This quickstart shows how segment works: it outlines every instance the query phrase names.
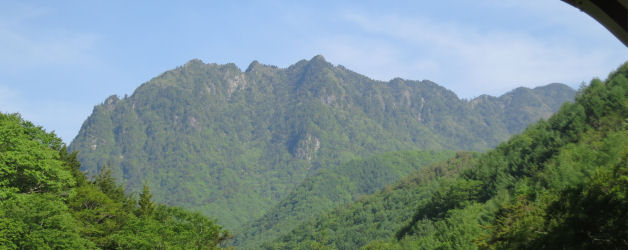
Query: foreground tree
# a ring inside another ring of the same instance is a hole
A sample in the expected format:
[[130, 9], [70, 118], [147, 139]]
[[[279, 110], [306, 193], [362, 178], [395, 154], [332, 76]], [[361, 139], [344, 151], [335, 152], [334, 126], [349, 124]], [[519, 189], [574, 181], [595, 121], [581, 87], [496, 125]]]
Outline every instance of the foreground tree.
[[[140, 197], [139, 202], [131, 196], [125, 194], [123, 186], [116, 183], [108, 166], [103, 166], [102, 171], [91, 181], [80, 170], [80, 166], [75, 153], [68, 153], [61, 140], [53, 133], [49, 133], [14, 114], [9, 115], [0, 113], [0, 249], [166, 249], [214, 249], [230, 235], [213, 221], [197, 213], [192, 213], [180, 208], [174, 208], [161, 205], [157, 206], [151, 201], [151, 193], [146, 186]], [[139, 216], [134, 215], [139, 210]]]

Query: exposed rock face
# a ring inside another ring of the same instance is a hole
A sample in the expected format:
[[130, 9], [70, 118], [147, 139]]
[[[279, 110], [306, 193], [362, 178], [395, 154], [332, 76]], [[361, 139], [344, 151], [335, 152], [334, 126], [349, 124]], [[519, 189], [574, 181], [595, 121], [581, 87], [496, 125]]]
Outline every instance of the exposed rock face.
[[298, 141], [298, 142], [294, 150], [294, 156], [299, 159], [310, 161], [311, 161], [313, 157], [320, 148], [320, 140], [316, 137], [312, 136], [310, 133], [306, 133], [305, 137]]

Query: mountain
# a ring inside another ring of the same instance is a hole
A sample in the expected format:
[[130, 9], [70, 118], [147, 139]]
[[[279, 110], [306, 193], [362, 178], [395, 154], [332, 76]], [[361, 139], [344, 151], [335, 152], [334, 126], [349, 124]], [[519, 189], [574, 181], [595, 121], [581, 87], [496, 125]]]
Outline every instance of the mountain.
[[443, 161], [455, 155], [450, 151], [404, 151], [385, 153], [354, 160], [322, 170], [308, 177], [292, 191], [280, 203], [273, 207], [261, 217], [245, 224], [234, 236], [233, 244], [242, 249], [258, 249], [261, 243], [269, 239], [273, 239], [289, 232], [301, 223], [312, 219], [321, 214], [325, 213], [339, 205], [354, 201], [372, 193], [387, 185], [398, 181], [409, 174], [426, 167], [435, 162]]
[[353, 202], [349, 202], [325, 213], [320, 214], [312, 219], [302, 220], [301, 224], [286, 232], [282, 235], [266, 238], [266, 242], [260, 242], [258, 248], [271, 249], [310, 249], [321, 248], [356, 249], [374, 240], [385, 240], [394, 236], [414, 214], [416, 208], [426, 203], [439, 186], [458, 177], [462, 171], [471, 166], [477, 159], [478, 153], [459, 152], [449, 160], [436, 163], [425, 167], [405, 177], [396, 183], [387, 186], [370, 195], [363, 196]]
[[626, 216], [628, 191], [628, 62], [611, 74], [605, 82], [596, 79], [578, 93], [574, 103], [566, 104], [550, 118], [527, 127], [523, 133], [514, 136], [494, 149], [472, 158], [457, 157], [444, 164], [447, 174], [436, 175], [436, 169], [442, 168], [442, 163], [424, 169], [394, 185], [383, 189], [358, 201], [344, 205], [303, 223], [290, 232], [267, 242], [264, 247], [270, 249], [311, 249], [315, 248], [364, 249], [628, 249], [628, 216]]
[[77, 151], [84, 171], [94, 176], [103, 165], [110, 165], [115, 178], [123, 181], [129, 192], [138, 192], [144, 183], [150, 187], [156, 200], [168, 204], [181, 206], [216, 216], [221, 224], [231, 230], [252, 219], [258, 218], [289, 195], [292, 190], [307, 177], [319, 171], [358, 158], [384, 152], [427, 149], [438, 150], [486, 150], [505, 140], [513, 133], [557, 110], [562, 102], [571, 101], [576, 92], [563, 85], [554, 84], [536, 89], [519, 88], [499, 97], [482, 96], [470, 101], [460, 99], [452, 92], [430, 81], [411, 81], [397, 78], [387, 82], [373, 80], [342, 67], [332, 65], [319, 55], [309, 60], [302, 60], [286, 68], [264, 65], [255, 61], [243, 72], [233, 64], [206, 64], [199, 60], [192, 60], [182, 66], [164, 73], [143, 84], [130, 96], [122, 98], [112, 96], [96, 106], [68, 148]]
[[503, 124], [509, 134], [515, 134], [524, 130], [530, 123], [530, 121], [536, 121], [539, 117], [548, 118], [567, 100], [573, 100], [575, 93], [571, 88], [563, 84], [554, 83], [545, 86], [537, 87], [533, 89], [522, 87], [517, 88], [497, 98], [492, 96], [484, 95], [475, 98], [471, 100], [471, 104], [474, 110], [480, 113], [486, 123], [489, 123], [497, 121]]

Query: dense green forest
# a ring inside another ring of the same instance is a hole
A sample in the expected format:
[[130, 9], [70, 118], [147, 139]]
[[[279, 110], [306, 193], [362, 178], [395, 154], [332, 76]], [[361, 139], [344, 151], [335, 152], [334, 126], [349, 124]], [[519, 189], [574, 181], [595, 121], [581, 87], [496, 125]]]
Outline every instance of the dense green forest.
[[156, 200], [166, 204], [183, 206], [218, 218], [218, 223], [233, 231], [247, 222], [262, 217], [291, 195], [292, 191], [309, 176], [352, 160], [392, 151], [427, 150], [487, 150], [541, 118], [548, 117], [559, 108], [561, 103], [573, 100], [576, 91], [560, 83], [532, 89], [518, 88], [500, 97], [482, 96], [472, 100], [460, 100], [454, 93], [430, 81], [411, 81], [397, 78], [386, 82], [373, 80], [342, 67], [332, 65], [320, 55], [284, 68], [264, 65], [254, 62], [243, 72], [233, 64], [219, 65], [193, 60], [180, 67], [162, 74], [143, 84], [130, 96], [108, 98], [103, 104], [96, 106], [69, 147], [73, 151], [77, 151], [83, 169], [91, 176], [96, 175], [104, 164], [110, 164], [113, 176], [125, 184], [129, 192], [139, 192], [144, 184], [149, 186]]
[[348, 204], [301, 225], [291, 232], [263, 245], [268, 248], [291, 249], [354, 249], [362, 247], [366, 249], [622, 249], [628, 248], [628, 150], [628, 63], [609, 75], [607, 81], [593, 80], [589, 86], [580, 90], [574, 103], [567, 103], [552, 117], [528, 127], [525, 131], [476, 158], [460, 161], [450, 160], [448, 171], [439, 178], [434, 178], [435, 167], [424, 169], [414, 175], [422, 178], [413, 182], [411, 177], [354, 203]]
[[[278, 202], [260, 207], [256, 219], [243, 224], [233, 241], [227, 242], [233, 236], [216, 222], [196, 212], [153, 202], [152, 182], [159, 172], [141, 176], [139, 190], [127, 189], [115, 180], [127, 177], [125, 171], [140, 171], [105, 163], [97, 167], [98, 171], [89, 175], [83, 172], [76, 152], [71, 154], [59, 138], [15, 114], [0, 114], [0, 248], [17, 249], [47, 248], [64, 249], [210, 249], [232, 244], [245, 248], [288, 249], [617, 249], [628, 248], [628, 157], [628, 64], [624, 64], [603, 82], [597, 79], [579, 90], [573, 103], [565, 103], [553, 116], [527, 127], [524, 131], [484, 153], [437, 151], [401, 151], [361, 155], [359, 150], [334, 160], [319, 160], [325, 137], [315, 132], [306, 132], [303, 138], [283, 146], [296, 148], [286, 156], [307, 170], [301, 174], [302, 181], [285, 194], [277, 195]], [[471, 101], [461, 101], [474, 109], [494, 115], [490, 110], [500, 106], [489, 104], [494, 97], [483, 96]], [[526, 96], [530, 89], [518, 89], [499, 98], [504, 103]], [[171, 167], [174, 175], [201, 178], [192, 169]], [[112, 131], [128, 137], [138, 136], [130, 132], [136, 128], [129, 123]], [[243, 203], [250, 200], [237, 200], [242, 194], [251, 199], [257, 190], [241, 193], [235, 188], [229, 198]], [[119, 101], [114, 99], [95, 109], [115, 110]], [[542, 93], [551, 96], [557, 85], [549, 85]], [[168, 144], [168, 146], [184, 146], [193, 153], [194, 144]], [[224, 188], [239, 187], [232, 179]], [[113, 145], [95, 143], [95, 148]], [[119, 160], [127, 159], [127, 154], [119, 154]], [[237, 177], [245, 176], [248, 171], [242, 171]], [[267, 174], [258, 169], [258, 177]], [[219, 182], [229, 177], [220, 175]], [[531, 119], [515, 114], [523, 120]], [[182, 189], [190, 193], [196, 189]], [[104, 118], [93, 115], [90, 119]]]
[[380, 154], [362, 159], [358, 159], [322, 170], [306, 179], [300, 184], [283, 200], [279, 204], [272, 208], [262, 217], [245, 224], [236, 234], [233, 243], [240, 248], [256, 249], [265, 240], [275, 238], [290, 231], [299, 224], [342, 204], [356, 200], [366, 195], [370, 194], [387, 185], [394, 183], [413, 172], [426, 167], [432, 163], [443, 161], [455, 155], [451, 151], [402, 151]]
[[357, 201], [339, 206], [332, 211], [321, 215], [314, 219], [306, 220], [293, 230], [274, 241], [266, 238], [266, 242], [262, 242], [261, 247], [267, 249], [319, 249], [324, 248], [355, 249], [373, 240], [387, 239], [393, 236], [414, 213], [415, 208], [428, 201], [433, 192], [438, 188], [440, 183], [450, 181], [456, 177], [466, 168], [472, 165], [477, 158], [478, 153], [459, 152], [451, 159], [433, 164], [407, 176], [393, 185], [388, 185], [371, 195], [358, 197]]
[[149, 189], [145, 185], [139, 196], [125, 194], [123, 186], [116, 184], [109, 168], [104, 167], [100, 173], [92, 178], [88, 178], [80, 169], [80, 165], [75, 153], [69, 153], [61, 140], [53, 133], [48, 133], [44, 129], [24, 120], [17, 114], [0, 114], [0, 249], [215, 249], [229, 237], [229, 233], [211, 220], [198, 213], [190, 212], [180, 208], [153, 203]]

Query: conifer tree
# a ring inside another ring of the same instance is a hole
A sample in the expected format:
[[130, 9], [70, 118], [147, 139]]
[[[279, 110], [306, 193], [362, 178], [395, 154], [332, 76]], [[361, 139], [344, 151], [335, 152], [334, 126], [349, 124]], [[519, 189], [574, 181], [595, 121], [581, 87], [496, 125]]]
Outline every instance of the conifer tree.
[[141, 216], [147, 216], [147, 217], [151, 216], [155, 208], [154, 204], [151, 200], [152, 196], [149, 189], [147, 185], [144, 184], [142, 193], [140, 195], [138, 203], [139, 204], [139, 208], [138, 215]]

